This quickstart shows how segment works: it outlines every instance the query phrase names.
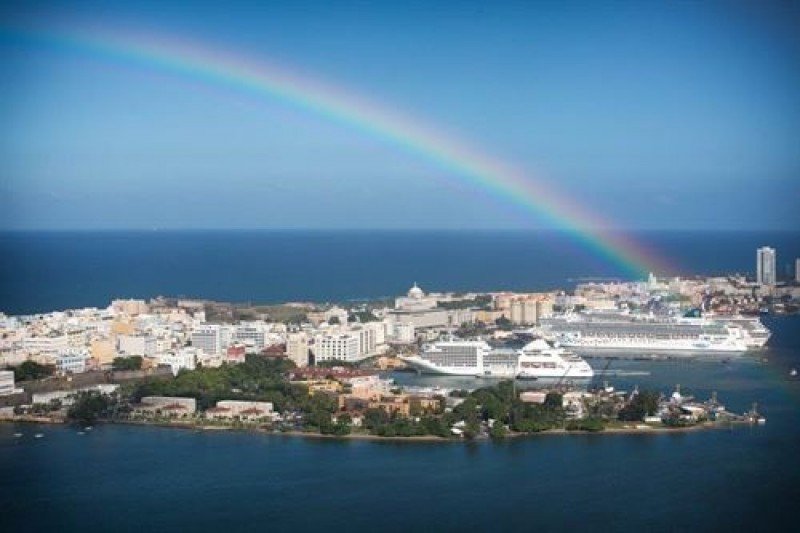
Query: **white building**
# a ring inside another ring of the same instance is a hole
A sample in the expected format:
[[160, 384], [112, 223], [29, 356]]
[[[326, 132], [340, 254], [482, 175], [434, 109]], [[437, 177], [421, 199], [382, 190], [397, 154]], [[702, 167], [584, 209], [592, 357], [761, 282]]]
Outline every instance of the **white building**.
[[223, 347], [221, 329], [219, 325], [198, 325], [193, 328], [191, 335], [192, 346], [203, 351], [208, 354], [220, 354]]
[[376, 353], [376, 337], [375, 328], [365, 325], [358, 328], [354, 328], [350, 333], [358, 337], [359, 343], [359, 357], [363, 358], [371, 356]]
[[173, 416], [190, 415], [196, 413], [196, 402], [195, 398], [179, 397], [146, 396], [142, 398], [140, 405], [135, 406], [135, 411], [142, 413], [155, 414], [160, 414], [164, 416]]
[[399, 297], [395, 299], [395, 309], [399, 310], [414, 311], [422, 311], [435, 309], [438, 302], [436, 298], [426, 296], [425, 292], [418, 286], [415, 282], [404, 297]]
[[88, 386], [73, 390], [59, 390], [32, 394], [32, 404], [47, 404], [54, 400], [60, 401], [63, 406], [68, 406], [73, 404], [76, 396], [82, 392], [97, 392], [105, 395], [109, 395], [117, 391], [121, 387], [117, 384], [97, 384], [99, 385]]
[[239, 342], [252, 349], [251, 351], [258, 352], [262, 350], [266, 344], [266, 333], [263, 326], [253, 325], [240, 325], [235, 328], [233, 339], [234, 341]]
[[513, 324], [518, 325], [535, 325], [537, 322], [537, 300], [528, 298], [513, 300], [510, 307], [510, 319]]
[[756, 280], [759, 285], [774, 285], [776, 281], [776, 250], [770, 247], [762, 247], [757, 250], [757, 275]]
[[269, 402], [246, 401], [230, 400], [217, 401], [216, 407], [206, 410], [206, 416], [210, 418], [223, 418], [227, 419], [234, 418], [244, 419], [253, 421], [267, 419], [274, 420], [273, 404]]
[[321, 335], [316, 337], [313, 350], [316, 362], [338, 360], [336, 361], [354, 362], [364, 358], [360, 354], [360, 342], [358, 336], [347, 333], [343, 334], [339, 334]]
[[69, 349], [62, 352], [57, 356], [55, 361], [57, 370], [61, 373], [73, 373], [73, 374], [85, 372], [86, 370], [87, 362], [90, 356], [86, 349]]
[[409, 323], [396, 323], [392, 325], [392, 335], [393, 341], [397, 343], [408, 344], [415, 342], [415, 328], [413, 324]]
[[22, 392], [22, 389], [15, 388], [15, 381], [14, 372], [11, 370], [4, 370], [0, 372], [0, 396], [10, 395], [18, 392]]
[[149, 308], [144, 300], [128, 299], [126, 300], [122, 299], [112, 300], [111, 307], [115, 312], [134, 316], [141, 314], [145, 314], [149, 312]]
[[159, 365], [166, 365], [170, 366], [174, 375], [177, 375], [181, 369], [194, 370], [196, 367], [198, 359], [198, 349], [195, 347], [185, 347], [176, 351], [159, 354], [157, 360]]
[[[342, 325], [346, 325], [348, 322], [348, 313], [345, 309], [335, 306], [325, 311], [324, 315], [326, 322], [330, 323], [332, 322], [337, 322]], [[335, 318], [337, 320], [332, 320]]]
[[306, 333], [301, 332], [287, 334], [286, 345], [286, 353], [288, 358], [295, 363], [296, 367], [304, 367], [308, 365], [309, 359], [309, 339]]
[[32, 354], [55, 355], [70, 348], [70, 338], [66, 335], [50, 335], [48, 336], [33, 336], [25, 338], [22, 342], [23, 349], [28, 353]]
[[156, 338], [150, 335], [142, 334], [136, 334], [134, 335], [120, 335], [117, 340], [117, 349], [119, 353], [128, 356], [132, 356], [136, 355], [148, 357], [154, 356], [158, 351], [158, 343]]

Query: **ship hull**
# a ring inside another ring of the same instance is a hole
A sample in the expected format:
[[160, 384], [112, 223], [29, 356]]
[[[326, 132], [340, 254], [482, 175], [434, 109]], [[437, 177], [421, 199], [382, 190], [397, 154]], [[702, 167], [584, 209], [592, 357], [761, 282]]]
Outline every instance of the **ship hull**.
[[560, 345], [564, 347], [580, 350], [591, 350], [596, 351], [613, 350], [636, 351], [681, 352], [737, 353], [745, 352], [750, 348], [743, 344], [725, 345], [694, 343], [607, 343], [596, 343], [586, 342], [564, 341], [557, 339]]
[[473, 367], [445, 367], [434, 365], [424, 359], [416, 357], [402, 357], [403, 361], [416, 371], [423, 374], [449, 376], [469, 376], [491, 378], [514, 378], [528, 380], [534, 380], [542, 378], [571, 379], [591, 379], [595, 373], [589, 368], [572, 368], [565, 372], [563, 369], [557, 368], [553, 369], [519, 370], [515, 368], [488, 368], [480, 369]]

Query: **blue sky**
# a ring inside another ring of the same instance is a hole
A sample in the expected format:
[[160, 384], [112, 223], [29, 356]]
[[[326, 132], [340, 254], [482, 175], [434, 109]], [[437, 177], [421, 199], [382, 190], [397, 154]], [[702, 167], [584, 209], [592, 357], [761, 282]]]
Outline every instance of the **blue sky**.
[[0, 9], [0, 95], [0, 228], [459, 228], [525, 228], [542, 226], [546, 221], [466, 184], [452, 188], [448, 170], [386, 142], [278, 102], [58, 46], [10, 30], [26, 24], [126, 28], [190, 39], [255, 59], [265, 59], [366, 96], [443, 129], [553, 185], [619, 228], [734, 229], [797, 229], [800, 223], [800, 3], [586, 3], [418, 2], [283, 2], [161, 2], [6, 3]]

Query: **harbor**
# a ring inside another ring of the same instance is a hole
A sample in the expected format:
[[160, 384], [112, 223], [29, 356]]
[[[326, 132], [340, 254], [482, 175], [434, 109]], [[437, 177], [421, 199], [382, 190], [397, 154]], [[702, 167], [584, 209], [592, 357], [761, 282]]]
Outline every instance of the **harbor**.
[[[496, 519], [476, 510], [490, 503], [497, 508], [515, 509], [558, 492], [560, 506], [538, 505], [533, 512], [544, 527], [581, 527], [582, 522], [564, 514], [565, 507], [581, 507], [596, 518], [612, 524], [617, 511], [608, 510], [609, 503], [641, 499], [643, 491], [660, 502], [659, 506], [633, 506], [626, 515], [626, 525], [645, 528], [658, 516], [676, 525], [706, 529], [780, 522], [789, 510], [800, 483], [796, 444], [800, 435], [800, 390], [789, 374], [800, 362], [796, 317], [766, 319], [774, 335], [767, 362], [743, 356], [726, 364], [704, 359], [678, 359], [662, 361], [613, 360], [606, 376], [601, 375], [605, 360], [589, 360], [597, 373], [586, 388], [602, 387], [605, 380], [618, 391], [657, 390], [670, 394], [679, 383], [682, 393], [706, 401], [715, 391], [727, 410], [743, 414], [756, 402], [766, 424], [737, 423], [669, 429], [608, 428], [602, 433], [552, 430], [499, 443], [484, 439], [465, 445], [453, 440], [373, 437], [331, 438], [257, 432], [130, 425], [97, 425], [90, 431], [65, 425], [0, 424], [0, 449], [8, 464], [34, 465], [46, 456], [48, 465], [6, 470], [5, 482], [21, 495], [9, 503], [13, 516], [24, 516], [28, 528], [42, 529], [82, 519], [66, 511], [77, 506], [93, 508], [92, 519], [98, 528], [125, 530], [124, 519], [114, 508], [120, 494], [144, 485], [149, 488], [127, 504], [143, 528], [162, 528], [167, 524], [210, 529], [225, 526], [224, 509], [253, 497], [270, 500], [271, 506], [253, 506], [248, 516], [282, 529], [326, 524], [322, 510], [357, 498], [363, 518], [347, 518], [351, 527], [366, 527], [393, 511], [395, 505], [378, 496], [377, 486], [403, 493], [425, 489], [426, 494], [447, 492], [451, 497], [437, 500], [434, 508], [418, 507], [423, 515], [444, 528], [443, 514], [456, 513], [477, 528], [490, 527]], [[472, 387], [491, 380], [389, 371], [383, 375], [407, 386], [457, 388]], [[320, 476], [336, 480], [343, 490], [322, 493], [311, 506], [321, 511], [311, 518], [268, 509], [293, 505]], [[181, 511], [146, 512], [167, 500], [177, 505], [197, 501], [213, 511], [197, 519]], [[45, 476], [50, 507], [65, 510], [56, 522], [50, 514], [34, 512]], [[609, 478], [614, 480], [613, 492], [598, 503], [589, 496], [594, 487], [607, 487]], [[511, 484], [517, 488], [500, 496], [474, 487]], [[509, 512], [507, 524], [525, 527], [531, 517]], [[401, 527], [417, 521], [401, 517], [395, 522]], [[369, 490], [358, 488], [366, 475], [370, 478]], [[517, 382], [536, 391], [536, 381]], [[726, 513], [709, 513], [708, 508], [729, 508]], [[195, 456], [191, 469], [181, 457]], [[186, 489], [175, 493], [175, 479]], [[109, 471], [132, 475], [107, 477]], [[730, 479], [744, 479], [748, 483], [731, 483]], [[757, 504], [757, 516], [749, 511]]]

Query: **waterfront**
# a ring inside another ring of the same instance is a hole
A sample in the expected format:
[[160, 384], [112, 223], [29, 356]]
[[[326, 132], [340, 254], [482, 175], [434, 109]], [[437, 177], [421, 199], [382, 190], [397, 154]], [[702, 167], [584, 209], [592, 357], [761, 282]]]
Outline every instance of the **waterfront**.
[[[717, 361], [614, 361], [609, 370], [650, 373], [607, 378], [621, 389], [635, 384], [668, 389], [680, 382], [683, 390], [704, 398], [714, 389], [731, 409], [742, 411], [754, 400], [767, 418], [767, 425], [653, 435], [541, 435], [495, 443], [411, 443], [306, 439], [250, 433], [182, 431], [156, 427], [100, 426], [83, 435], [66, 426], [0, 425], [0, 476], [4, 497], [3, 529], [115, 530], [192, 529], [200, 531], [229, 530], [309, 530], [323, 527], [396, 531], [423, 526], [439, 530], [481, 530], [499, 528], [563, 530], [573, 528], [592, 530], [645, 528], [649, 530], [773, 529], [784, 524], [800, 494], [800, 426], [800, 382], [789, 378], [788, 369], [800, 366], [800, 321], [797, 316], [766, 320], [775, 334], [764, 363], [760, 357]], [[32, 437], [39, 430], [44, 438]]]

